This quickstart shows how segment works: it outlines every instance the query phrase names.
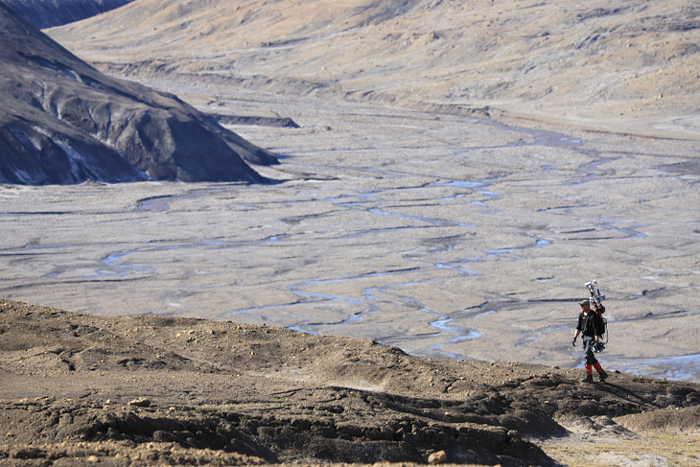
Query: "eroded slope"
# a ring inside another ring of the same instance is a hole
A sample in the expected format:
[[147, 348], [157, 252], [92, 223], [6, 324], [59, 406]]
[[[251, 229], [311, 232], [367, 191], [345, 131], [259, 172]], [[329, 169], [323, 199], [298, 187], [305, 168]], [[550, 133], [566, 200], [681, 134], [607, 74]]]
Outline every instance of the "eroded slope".
[[148, 179], [194, 181], [259, 181], [263, 180], [244, 160], [260, 164], [276, 163], [276, 157], [272, 153], [249, 143], [172, 95], [156, 92], [143, 86], [107, 77], [90, 67], [17, 16], [5, 6], [0, 5], [0, 63], [0, 92], [3, 104], [0, 110], [0, 182], [24, 184], [80, 183], [86, 179], [113, 183]]
[[[483, 0], [467, 2], [430, 1], [426, 0], [377, 2], [365, 0], [292, 2], [251, 0], [233, 3], [222, 0], [140, 0], [120, 9], [83, 22], [48, 31], [50, 35], [87, 60], [118, 74], [143, 78], [158, 76], [187, 83], [220, 82], [279, 93], [313, 94], [331, 98], [359, 99], [453, 112], [487, 111], [493, 114], [501, 112], [600, 129], [668, 136], [697, 137], [700, 132], [697, 117], [698, 108], [700, 44], [697, 39], [700, 9], [690, 0], [674, 0], [670, 2], [632, 1], [589, 1]], [[134, 18], [149, 18], [128, 28]]]

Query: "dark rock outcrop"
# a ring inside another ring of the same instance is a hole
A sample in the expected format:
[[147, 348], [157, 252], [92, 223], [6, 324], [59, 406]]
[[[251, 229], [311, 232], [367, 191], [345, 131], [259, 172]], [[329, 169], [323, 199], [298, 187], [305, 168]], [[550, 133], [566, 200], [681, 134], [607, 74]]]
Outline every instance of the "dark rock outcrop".
[[264, 180], [245, 161], [257, 164], [273, 164], [278, 162], [273, 154], [246, 141], [172, 95], [155, 91], [138, 84], [107, 77], [80, 60], [0, 3], [0, 123], [0, 183], [29, 184], [51, 184], [78, 183], [89, 179], [110, 183], [151, 179], [187, 181], [237, 181], [260, 182]]
[[13, 9], [16, 13], [39, 29], [54, 27], [78, 21], [124, 6], [134, 0], [3, 0], [6, 5]]

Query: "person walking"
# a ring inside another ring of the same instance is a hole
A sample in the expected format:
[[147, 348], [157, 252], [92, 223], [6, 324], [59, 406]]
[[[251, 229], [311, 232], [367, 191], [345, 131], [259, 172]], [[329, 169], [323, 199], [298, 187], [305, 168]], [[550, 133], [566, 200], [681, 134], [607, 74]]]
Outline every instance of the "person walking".
[[584, 348], [586, 376], [580, 382], [593, 383], [592, 369], [595, 368], [599, 375], [600, 382], [604, 382], [608, 376], [597, 360], [594, 354], [594, 345], [600, 341], [601, 335], [605, 332], [601, 316], [598, 312], [591, 311], [589, 300], [583, 300], [579, 303], [581, 310], [578, 318], [578, 322], [571, 345], [575, 346], [577, 337], [581, 334]]

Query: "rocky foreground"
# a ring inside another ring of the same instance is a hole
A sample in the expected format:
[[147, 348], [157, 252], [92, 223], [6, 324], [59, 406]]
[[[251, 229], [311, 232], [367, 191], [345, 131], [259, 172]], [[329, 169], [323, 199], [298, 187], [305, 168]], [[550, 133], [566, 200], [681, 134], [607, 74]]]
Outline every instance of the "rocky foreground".
[[495, 465], [558, 465], [534, 441], [567, 437], [569, 426], [604, 426], [631, 434], [617, 422], [638, 430], [699, 427], [700, 385], [613, 373], [606, 384], [580, 384], [581, 371], [523, 364], [441, 360], [411, 357], [399, 349], [367, 340], [316, 336], [283, 329], [204, 320], [160, 317], [109, 317], [81, 314], [0, 299], [0, 462], [4, 465], [73, 465], [98, 462], [104, 465], [230, 465], [283, 463], [374, 463], [379, 461], [426, 463], [431, 453], [445, 451], [447, 462]]

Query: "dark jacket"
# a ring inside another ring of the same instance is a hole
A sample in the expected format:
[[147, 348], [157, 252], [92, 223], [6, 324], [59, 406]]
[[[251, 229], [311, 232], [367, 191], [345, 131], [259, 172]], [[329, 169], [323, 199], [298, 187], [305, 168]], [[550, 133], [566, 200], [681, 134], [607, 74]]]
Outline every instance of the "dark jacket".
[[579, 316], [577, 328], [583, 336], [587, 336], [591, 337], [600, 336], [604, 332], [604, 328], [602, 323], [602, 319], [599, 314], [593, 311], [590, 311], [587, 316], [582, 312], [581, 312]]

